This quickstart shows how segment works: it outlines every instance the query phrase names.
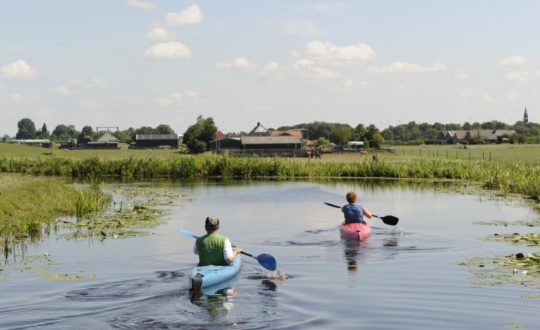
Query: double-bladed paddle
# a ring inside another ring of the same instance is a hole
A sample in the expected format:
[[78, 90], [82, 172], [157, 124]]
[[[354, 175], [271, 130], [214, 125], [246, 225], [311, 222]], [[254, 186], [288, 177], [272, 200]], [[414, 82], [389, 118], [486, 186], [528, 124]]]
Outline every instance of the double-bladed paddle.
[[[262, 267], [271, 271], [275, 271], [277, 267], [277, 263], [275, 258], [272, 255], [268, 254], [261, 254], [257, 256], [253, 256], [252, 254], [242, 251], [240, 253], [253, 258], [257, 260]], [[200, 237], [193, 234], [186, 230], [180, 230], [180, 233], [186, 236], [196, 239]]]
[[[372, 216], [378, 218], [382, 220], [385, 224], [395, 226], [399, 222], [399, 218], [396, 217], [391, 215], [384, 216], [380, 217], [376, 215], [372, 214]], [[340, 208], [341, 210], [341, 206], [336, 205], [331, 203], [325, 202], [323, 203], [334, 208]]]

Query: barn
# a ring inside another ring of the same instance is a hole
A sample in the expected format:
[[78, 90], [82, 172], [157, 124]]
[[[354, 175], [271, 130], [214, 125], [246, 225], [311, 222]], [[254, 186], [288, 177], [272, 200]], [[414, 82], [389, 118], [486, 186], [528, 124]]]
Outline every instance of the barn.
[[135, 149], [154, 148], [178, 148], [179, 144], [178, 134], [147, 134], [145, 135], [141, 134], [137, 134], [134, 142], [131, 143], [129, 148]]

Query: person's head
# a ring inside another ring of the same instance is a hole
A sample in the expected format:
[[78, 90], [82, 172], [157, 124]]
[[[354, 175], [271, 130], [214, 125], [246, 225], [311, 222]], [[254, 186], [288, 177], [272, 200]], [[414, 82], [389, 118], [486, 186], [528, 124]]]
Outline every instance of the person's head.
[[219, 218], [215, 216], [208, 216], [205, 221], [205, 228], [208, 234], [209, 233], [213, 232], [219, 229]]
[[355, 203], [357, 201], [358, 197], [357, 193], [351, 191], [346, 194], [346, 199], [348, 202], [349, 203]]

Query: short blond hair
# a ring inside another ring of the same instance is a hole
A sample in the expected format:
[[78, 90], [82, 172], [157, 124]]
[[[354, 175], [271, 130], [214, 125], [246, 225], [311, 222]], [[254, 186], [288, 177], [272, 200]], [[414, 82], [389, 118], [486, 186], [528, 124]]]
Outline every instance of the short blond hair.
[[346, 200], [350, 203], [355, 203], [357, 200], [358, 196], [356, 192], [351, 191], [346, 194]]

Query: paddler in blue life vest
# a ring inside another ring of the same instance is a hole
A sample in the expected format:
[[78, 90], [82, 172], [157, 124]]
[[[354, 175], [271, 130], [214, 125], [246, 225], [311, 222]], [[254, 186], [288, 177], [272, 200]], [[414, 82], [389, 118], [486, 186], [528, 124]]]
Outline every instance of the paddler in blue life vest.
[[230, 264], [234, 259], [242, 250], [238, 247], [233, 248], [230, 240], [226, 237], [219, 234], [219, 219], [215, 216], [208, 216], [205, 221], [205, 227], [207, 234], [197, 239], [194, 248], [194, 253], [199, 255], [199, 262], [198, 266], [216, 265], [221, 266]]
[[354, 223], [366, 223], [364, 216], [371, 220], [372, 216], [369, 210], [361, 205], [356, 203], [358, 198], [357, 192], [351, 192], [346, 193], [346, 199], [349, 204], [345, 205], [341, 209], [344, 214], [345, 224]]

